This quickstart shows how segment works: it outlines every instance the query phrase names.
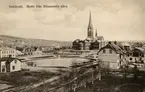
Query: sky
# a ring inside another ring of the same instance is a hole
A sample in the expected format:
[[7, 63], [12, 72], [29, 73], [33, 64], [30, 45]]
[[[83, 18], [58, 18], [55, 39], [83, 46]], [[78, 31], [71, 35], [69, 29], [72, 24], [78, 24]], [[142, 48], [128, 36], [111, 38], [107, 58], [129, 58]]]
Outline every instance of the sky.
[[[72, 41], [76, 39], [85, 39], [87, 36], [87, 28], [89, 20], [89, 13], [91, 10], [92, 18], [92, 22], [94, 29], [98, 31], [98, 35], [103, 36], [105, 40], [145, 40], [145, 0], [1, 0], [0, 7], [0, 35], [8, 35], [21, 37], [28, 38], [33, 38], [42, 39], [53, 40], [68, 41]], [[66, 8], [27, 8], [26, 5], [50, 5], [48, 6], [55, 5], [64, 5], [68, 7]], [[23, 8], [9, 8], [9, 5], [23, 5]]]

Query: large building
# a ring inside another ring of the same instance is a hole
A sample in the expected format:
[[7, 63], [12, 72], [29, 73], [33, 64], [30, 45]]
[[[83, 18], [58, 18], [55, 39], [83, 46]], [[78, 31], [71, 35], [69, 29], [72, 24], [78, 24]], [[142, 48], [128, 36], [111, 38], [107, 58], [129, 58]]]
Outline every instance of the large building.
[[10, 57], [10, 56], [14, 58], [16, 57], [16, 50], [12, 48], [6, 47], [0, 47], [0, 58], [6, 57]]
[[73, 49], [78, 50], [97, 50], [105, 45], [104, 42], [105, 44], [104, 39], [104, 37], [102, 36], [98, 36], [97, 30], [94, 30], [91, 17], [91, 13], [90, 11], [89, 19], [89, 23], [87, 29], [87, 38], [84, 40], [76, 39], [73, 43]]

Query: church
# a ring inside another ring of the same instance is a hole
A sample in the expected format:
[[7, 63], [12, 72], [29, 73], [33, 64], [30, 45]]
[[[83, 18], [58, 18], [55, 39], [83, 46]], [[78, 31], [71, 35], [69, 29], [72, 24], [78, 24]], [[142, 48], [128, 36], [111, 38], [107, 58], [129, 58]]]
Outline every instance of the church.
[[87, 37], [85, 40], [75, 39], [77, 40], [73, 41], [73, 45], [72, 48], [75, 50], [97, 50], [105, 45], [103, 45], [104, 41], [104, 37], [102, 36], [98, 36], [97, 30], [94, 30], [92, 22], [91, 13], [90, 11], [89, 20], [89, 21], [87, 29]]

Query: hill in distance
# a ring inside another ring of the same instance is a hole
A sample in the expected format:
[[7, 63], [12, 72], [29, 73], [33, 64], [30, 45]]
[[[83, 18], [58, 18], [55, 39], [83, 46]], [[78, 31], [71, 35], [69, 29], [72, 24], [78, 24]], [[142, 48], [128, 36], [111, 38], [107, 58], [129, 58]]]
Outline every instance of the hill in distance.
[[11, 36], [5, 35], [0, 35], [0, 44], [6, 46], [19, 46], [23, 45], [30, 46], [52, 46], [56, 45], [63, 46], [71, 46], [72, 42], [68, 41], [60, 41], [50, 40], [38, 39], [24, 38]]

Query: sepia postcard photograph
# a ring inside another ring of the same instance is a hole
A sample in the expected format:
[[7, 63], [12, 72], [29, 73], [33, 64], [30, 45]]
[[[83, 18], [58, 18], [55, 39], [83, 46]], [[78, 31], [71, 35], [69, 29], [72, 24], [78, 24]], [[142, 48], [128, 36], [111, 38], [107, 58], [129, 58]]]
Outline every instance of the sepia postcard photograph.
[[145, 92], [145, 0], [1, 0], [0, 5], [0, 92]]

